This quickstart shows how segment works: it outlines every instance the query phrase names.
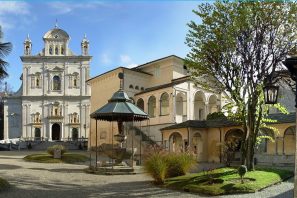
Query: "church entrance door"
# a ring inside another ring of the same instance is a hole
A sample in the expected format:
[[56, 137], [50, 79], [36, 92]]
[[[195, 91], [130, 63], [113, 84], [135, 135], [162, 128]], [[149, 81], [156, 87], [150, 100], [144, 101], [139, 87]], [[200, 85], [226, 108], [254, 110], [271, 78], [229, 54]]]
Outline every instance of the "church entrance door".
[[60, 125], [57, 123], [56, 123], [52, 125], [52, 140], [60, 140]]

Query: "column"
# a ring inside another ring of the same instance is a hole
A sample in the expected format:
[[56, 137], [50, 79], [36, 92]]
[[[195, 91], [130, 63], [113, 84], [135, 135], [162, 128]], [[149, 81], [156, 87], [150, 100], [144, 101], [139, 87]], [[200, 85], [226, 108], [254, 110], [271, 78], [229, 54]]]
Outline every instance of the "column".
[[86, 90], [86, 86], [85, 79], [86, 79], [85, 70], [86, 69], [85, 66], [81, 66], [81, 95], [85, 95], [86, 91], [84, 90]]
[[24, 95], [27, 95], [27, 67], [24, 67], [23, 76], [23, 84], [24, 82], [23, 87]]
[[205, 102], [205, 114], [203, 119], [206, 120], [206, 118], [209, 112], [209, 103], [207, 102]]
[[29, 125], [31, 117], [30, 115], [31, 105], [32, 104], [28, 104], [27, 107], [27, 116], [26, 114], [27, 118], [26, 123], [27, 127], [26, 125], [27, 131], [27, 137], [31, 136], [31, 134], [29, 134], [30, 130], [30, 126]]
[[62, 138], [64, 138], [64, 124], [65, 123], [61, 122], [61, 140], [66, 141]]
[[80, 111], [79, 116], [80, 127], [79, 134], [78, 135], [80, 139], [82, 135], [83, 125], [83, 118], [84, 118], [82, 114], [83, 114], [83, 109], [82, 111], [83, 106], [81, 102], [79, 106], [80, 107]]
[[[25, 104], [22, 104], [22, 136], [25, 137], [27, 136], [26, 131], [26, 121], [27, 107]], [[10, 120], [10, 117], [9, 118]]]

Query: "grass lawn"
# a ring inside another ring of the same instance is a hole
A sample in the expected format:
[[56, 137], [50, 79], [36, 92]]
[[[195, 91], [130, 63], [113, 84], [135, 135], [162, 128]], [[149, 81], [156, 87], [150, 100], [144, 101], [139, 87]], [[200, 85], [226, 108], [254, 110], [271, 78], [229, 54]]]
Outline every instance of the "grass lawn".
[[190, 174], [183, 176], [172, 178], [167, 179], [165, 182], [165, 187], [173, 189], [191, 192], [194, 192], [212, 195], [234, 194], [239, 193], [250, 193], [255, 192], [264, 188], [282, 181], [294, 175], [292, 171], [275, 169], [268, 169], [264, 168], [249, 172], [246, 173], [245, 176], [244, 184], [241, 184], [240, 178], [237, 172], [237, 169], [231, 168], [219, 168], [221, 169], [216, 169], [208, 173], [202, 172], [195, 174]]
[[7, 190], [10, 186], [10, 185], [4, 178], [3, 180], [0, 176], [0, 191]]
[[49, 163], [70, 163], [85, 162], [89, 160], [90, 159], [86, 156], [81, 154], [71, 153], [65, 153], [63, 154], [61, 159], [54, 159], [53, 156], [50, 155], [46, 153], [42, 153], [40, 154], [32, 154], [24, 157], [24, 160], [27, 161], [32, 162]]

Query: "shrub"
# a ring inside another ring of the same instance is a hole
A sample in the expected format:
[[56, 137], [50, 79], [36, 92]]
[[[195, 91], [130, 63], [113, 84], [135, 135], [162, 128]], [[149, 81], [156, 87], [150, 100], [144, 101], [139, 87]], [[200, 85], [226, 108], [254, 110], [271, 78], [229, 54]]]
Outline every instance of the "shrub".
[[238, 173], [241, 179], [241, 183], [244, 183], [243, 178], [247, 171], [247, 167], [245, 165], [241, 165], [240, 167], [239, 165], [238, 172]]
[[170, 153], [166, 155], [167, 169], [167, 171], [166, 178], [173, 177], [184, 175], [190, 170], [195, 163], [196, 162], [194, 156], [187, 153]]
[[52, 146], [47, 148], [47, 153], [48, 153], [53, 156], [54, 155], [54, 151], [56, 150], [60, 150], [61, 151], [61, 155], [63, 155], [66, 151], [65, 147], [62, 145], [54, 145]]
[[159, 153], [154, 153], [151, 155], [145, 160], [144, 164], [144, 168], [148, 173], [150, 175], [154, 178], [156, 184], [163, 184], [164, 182], [167, 170], [167, 166], [168, 166], [165, 159], [165, 156]]

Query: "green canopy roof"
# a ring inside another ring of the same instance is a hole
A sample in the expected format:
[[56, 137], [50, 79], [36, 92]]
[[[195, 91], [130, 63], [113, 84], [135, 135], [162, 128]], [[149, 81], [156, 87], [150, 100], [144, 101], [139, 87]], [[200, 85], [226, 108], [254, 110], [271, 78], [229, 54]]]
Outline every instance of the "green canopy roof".
[[110, 100], [108, 100], [108, 103], [91, 114], [90, 117], [97, 120], [112, 121], [121, 121], [125, 122], [136, 121], [140, 121], [144, 120], [149, 119], [148, 115], [142, 110], [133, 104], [126, 93], [121, 89], [119, 91], [115, 92]]

